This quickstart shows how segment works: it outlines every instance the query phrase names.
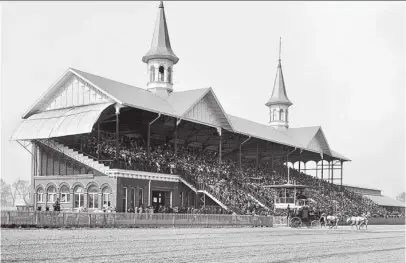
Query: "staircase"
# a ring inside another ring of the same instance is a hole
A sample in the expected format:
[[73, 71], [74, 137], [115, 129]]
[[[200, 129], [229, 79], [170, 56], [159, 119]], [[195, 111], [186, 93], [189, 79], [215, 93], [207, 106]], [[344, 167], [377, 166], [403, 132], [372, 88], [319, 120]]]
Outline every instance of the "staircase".
[[109, 167], [95, 160], [68, 147], [54, 140], [47, 139], [45, 140], [41, 139], [37, 141], [57, 151], [62, 153], [71, 158], [77, 161], [86, 165], [91, 168], [100, 172], [104, 174], [109, 170]]

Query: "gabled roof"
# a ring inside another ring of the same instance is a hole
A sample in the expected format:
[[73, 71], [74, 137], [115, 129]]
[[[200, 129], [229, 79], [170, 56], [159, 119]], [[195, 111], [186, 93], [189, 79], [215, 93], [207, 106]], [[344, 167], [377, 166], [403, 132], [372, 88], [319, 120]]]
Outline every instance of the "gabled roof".
[[163, 3], [161, 0], [159, 7], [158, 15], [152, 40], [150, 49], [147, 53], [141, 60], [146, 63], [151, 59], [161, 58], [166, 59], [172, 60], [175, 65], [178, 62], [179, 58], [175, 55], [171, 48], [168, 30]]
[[[311, 127], [289, 128], [286, 132], [291, 136], [298, 142], [303, 145], [305, 145], [306, 149], [314, 149], [321, 148], [323, 154], [327, 154], [333, 157], [333, 154], [322, 129], [320, 126], [315, 126]], [[341, 156], [343, 160], [349, 160], [342, 156]]]
[[146, 90], [140, 88], [95, 75], [74, 69], [71, 70], [86, 81], [94, 85], [102, 90], [108, 94], [117, 102], [126, 106], [132, 106], [149, 111], [161, 113], [172, 116], [177, 116], [177, 113], [170, 103], [169, 103], [164, 99]]
[[178, 114], [180, 115], [184, 115], [187, 111], [189, 109], [195, 105], [197, 101], [203, 98], [205, 94], [209, 91], [210, 88], [203, 88], [201, 89], [190, 90], [184, 91], [172, 92], [166, 99], [175, 109]]
[[286, 91], [281, 64], [281, 60], [279, 59], [276, 76], [275, 78], [273, 90], [271, 97], [267, 103], [266, 102], [266, 106], [269, 106], [277, 104], [284, 104], [289, 106], [293, 104], [292, 103], [288, 98]]
[[266, 125], [255, 122], [245, 119], [228, 114], [228, 116], [234, 128], [234, 131], [243, 134], [265, 140], [283, 144], [293, 147], [301, 148], [305, 148], [305, 146], [298, 143], [295, 139], [291, 137], [286, 133], [273, 128]]
[[126, 84], [71, 68], [65, 72], [65, 73], [36, 103], [23, 117], [25, 119], [39, 111], [50, 98], [62, 87], [61, 85], [74, 75], [81, 79], [108, 97], [111, 101], [125, 106], [129, 106], [178, 118], [184, 118], [191, 121], [196, 121], [185, 116], [193, 107], [201, 101], [206, 98], [210, 103], [212, 110], [216, 113], [216, 117], [221, 120], [220, 123], [222, 127], [231, 131], [253, 137], [315, 152], [320, 152], [308, 146], [315, 140], [321, 145], [323, 149], [322, 153], [347, 161], [350, 160], [335, 152], [331, 151], [321, 127], [290, 128], [286, 131], [280, 131], [266, 125], [231, 115], [225, 113], [212, 88], [207, 88], [185, 91], [173, 92], [166, 98], [160, 97], [149, 91]]

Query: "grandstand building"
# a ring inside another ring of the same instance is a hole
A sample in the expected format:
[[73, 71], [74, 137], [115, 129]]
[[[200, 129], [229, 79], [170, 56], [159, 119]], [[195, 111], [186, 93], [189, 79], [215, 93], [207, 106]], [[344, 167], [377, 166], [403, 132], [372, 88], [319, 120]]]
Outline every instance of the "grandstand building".
[[[70, 67], [22, 117], [22, 122], [11, 137], [32, 154], [32, 172], [31, 181], [34, 207], [51, 207], [58, 197], [64, 210], [73, 210], [84, 207], [90, 210], [112, 205], [119, 212], [127, 211], [131, 206], [158, 206], [162, 205], [179, 206], [217, 206], [236, 212], [227, 203], [220, 193], [208, 187], [206, 182], [193, 177], [193, 172], [178, 169], [173, 163], [164, 167], [159, 160], [169, 159], [159, 147], [170, 147], [174, 159], [181, 154], [181, 149], [189, 147], [201, 150], [215, 157], [218, 167], [227, 159], [231, 159], [239, 166], [244, 162], [250, 162], [256, 168], [265, 163], [272, 168], [278, 164], [294, 163], [299, 172], [306, 173], [306, 163], [315, 162], [318, 176], [330, 183], [341, 185], [343, 178], [343, 163], [351, 160], [332, 150], [321, 127], [311, 127], [295, 128], [289, 127], [289, 107], [293, 104], [288, 98], [282, 71], [282, 63], [279, 57], [275, 81], [271, 97], [265, 104], [270, 115], [267, 125], [226, 114], [212, 87], [178, 92], [173, 85], [174, 69], [179, 60], [171, 47], [164, 7], [161, 1], [150, 49], [142, 59], [148, 68], [149, 81], [145, 89], [136, 87], [78, 70]], [[154, 161], [137, 163], [127, 158], [131, 153], [139, 159], [150, 160], [154, 154]], [[129, 153], [132, 149], [143, 149], [143, 152]]]
[[367, 188], [358, 186], [344, 185], [343, 183], [343, 187], [350, 191], [354, 192], [355, 193], [360, 194], [365, 198], [367, 198], [373, 201], [378, 204], [381, 208], [385, 209], [388, 211], [392, 212], [397, 211], [403, 214], [405, 213], [405, 204], [399, 201], [389, 197], [382, 195], [382, 193], [380, 189]]

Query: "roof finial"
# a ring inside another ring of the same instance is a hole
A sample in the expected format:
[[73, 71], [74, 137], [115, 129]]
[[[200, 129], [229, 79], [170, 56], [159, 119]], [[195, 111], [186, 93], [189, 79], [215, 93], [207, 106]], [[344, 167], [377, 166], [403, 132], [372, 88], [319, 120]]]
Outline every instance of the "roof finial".
[[279, 53], [279, 61], [281, 61], [281, 38], [280, 36], [280, 40]]
[[164, 8], [163, 3], [163, 1], [160, 1], [159, 9], [160, 8]]

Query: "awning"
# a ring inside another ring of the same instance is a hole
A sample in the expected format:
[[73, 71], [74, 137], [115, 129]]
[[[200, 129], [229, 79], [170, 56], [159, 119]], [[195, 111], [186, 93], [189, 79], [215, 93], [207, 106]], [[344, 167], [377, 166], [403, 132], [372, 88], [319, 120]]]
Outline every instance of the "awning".
[[364, 195], [364, 197], [366, 197], [370, 199], [374, 202], [381, 206], [401, 207], [405, 207], [405, 204], [399, 201], [386, 196], [380, 195], [381, 196], [375, 195]]
[[41, 139], [86, 133], [91, 133], [93, 126], [97, 121], [103, 111], [114, 103], [102, 103], [100, 104], [95, 104], [83, 106], [66, 108], [57, 110], [45, 111], [31, 116], [27, 119], [23, 120], [12, 136], [10, 140], [22, 140]]

